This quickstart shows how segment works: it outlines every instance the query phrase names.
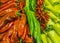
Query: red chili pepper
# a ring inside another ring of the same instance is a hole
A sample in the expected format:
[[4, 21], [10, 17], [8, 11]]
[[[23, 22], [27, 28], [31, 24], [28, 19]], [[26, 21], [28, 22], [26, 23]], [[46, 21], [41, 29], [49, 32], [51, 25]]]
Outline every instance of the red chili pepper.
[[11, 27], [13, 24], [13, 22], [12, 22], [10, 23], [9, 23], [4, 27], [0, 30], [0, 33], [2, 33], [6, 31], [11, 28]]

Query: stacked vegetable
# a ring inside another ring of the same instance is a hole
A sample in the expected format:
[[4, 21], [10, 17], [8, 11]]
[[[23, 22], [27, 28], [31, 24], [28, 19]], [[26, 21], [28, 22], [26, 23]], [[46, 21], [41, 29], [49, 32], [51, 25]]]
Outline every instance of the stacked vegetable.
[[44, 5], [43, 7], [45, 12], [48, 12], [49, 18], [49, 20], [46, 27], [46, 30], [43, 30], [42, 34], [43, 32], [42, 37], [42, 42], [45, 43], [60, 43], [60, 0], [45, 0]]

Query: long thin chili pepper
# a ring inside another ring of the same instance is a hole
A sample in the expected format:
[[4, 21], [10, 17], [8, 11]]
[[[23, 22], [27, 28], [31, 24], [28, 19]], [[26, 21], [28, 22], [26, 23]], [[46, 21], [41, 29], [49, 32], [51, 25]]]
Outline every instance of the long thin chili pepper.
[[26, 15], [24, 14], [23, 13], [20, 19], [19, 18], [19, 23], [18, 34], [19, 38], [23, 33], [25, 24], [26, 24]]
[[27, 33], [27, 25], [26, 27], [25, 25], [24, 32], [21, 38], [24, 39]]
[[1, 6], [0, 9], [7, 6], [8, 5], [12, 3], [12, 1], [10, 1], [6, 3]]
[[0, 11], [5, 10], [5, 9], [10, 7], [11, 6], [16, 4], [14, 3], [12, 3], [10, 4], [5, 7], [1, 9], [0, 10]]
[[0, 0], [0, 2], [5, 3], [10, 0]]
[[2, 33], [8, 30], [9, 28], [10, 30], [10, 28], [13, 24], [13, 22], [9, 23], [11, 24], [8, 24], [0, 30], [0, 33]]

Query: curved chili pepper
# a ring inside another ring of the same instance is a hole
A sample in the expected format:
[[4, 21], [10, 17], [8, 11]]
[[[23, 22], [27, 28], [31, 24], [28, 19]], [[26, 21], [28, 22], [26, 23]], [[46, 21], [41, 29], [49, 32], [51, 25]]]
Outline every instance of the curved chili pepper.
[[9, 17], [0, 25], [0, 29], [4, 27], [6, 24], [16, 20], [18, 18], [16, 17]]
[[13, 15], [17, 16], [14, 14], [19, 10], [16, 8], [9, 8], [0, 12], [0, 16], [8, 14], [12, 16]]
[[15, 43], [17, 40], [17, 43], [19, 42], [18, 39], [17, 34], [17, 30], [18, 26], [15, 24], [17, 24], [17, 21], [15, 21], [16, 23], [14, 23], [13, 30], [12, 29], [13, 32], [11, 36], [11, 43]]
[[0, 13], [3, 9], [4, 10], [8, 8], [13, 5], [14, 7], [15, 3], [12, 3], [10, 4], [5, 7], [1, 9], [0, 8]]
[[0, 0], [0, 2], [5, 3], [10, 0]]
[[13, 22], [12, 22], [10, 23], [9, 23], [4, 27], [0, 30], [0, 33], [2, 33], [6, 31], [11, 28], [11, 27], [13, 24]]
[[12, 2], [13, 1], [10, 1], [6, 3], [1, 6], [0, 8], [2, 8], [6, 6]]
[[[13, 25], [6, 33], [3, 37], [2, 39], [4, 39], [2, 40], [2, 43], [5, 42], [8, 43], [8, 42], [11, 43], [11, 37], [13, 32]], [[6, 39], [7, 36], [7, 39]], [[10, 39], [8, 40], [8, 39]], [[7, 41], [9, 41], [7, 42]]]
[[24, 32], [21, 38], [24, 39], [25, 39], [25, 37], [27, 33], [27, 26], [24, 27]]
[[18, 37], [20, 37], [23, 33], [24, 27], [26, 23], [26, 15], [24, 14], [22, 14], [22, 16], [19, 20], [19, 24], [18, 33]]

